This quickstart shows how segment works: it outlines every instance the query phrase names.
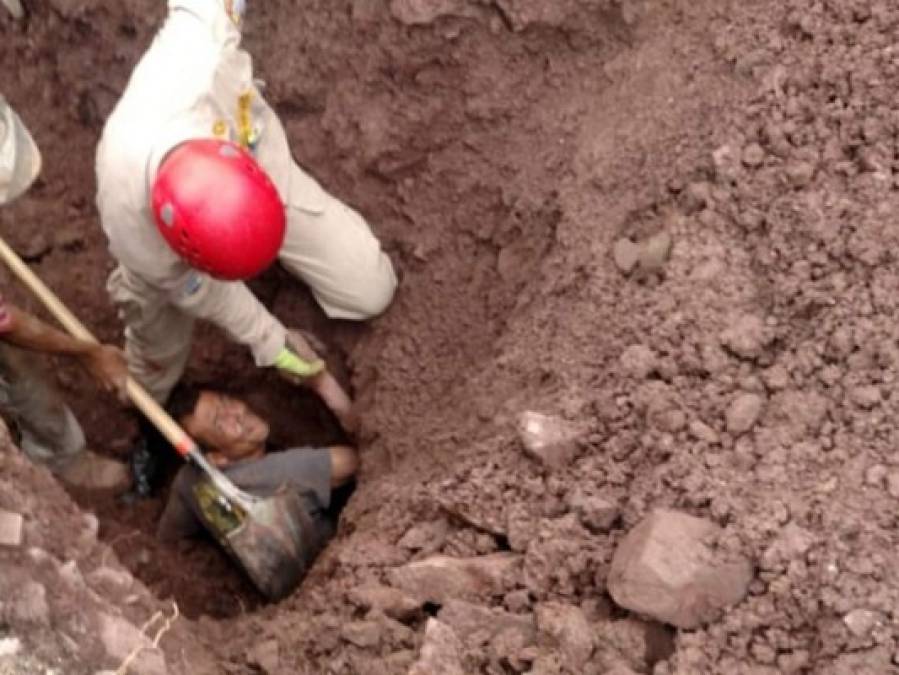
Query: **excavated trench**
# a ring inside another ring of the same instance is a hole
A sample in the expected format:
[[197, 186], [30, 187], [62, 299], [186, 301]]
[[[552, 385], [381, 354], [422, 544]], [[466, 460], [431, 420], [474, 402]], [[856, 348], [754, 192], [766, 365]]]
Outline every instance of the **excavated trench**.
[[[79, 495], [101, 518], [100, 536], [159, 599], [176, 598], [188, 616], [211, 616], [185, 625], [216, 663], [208, 672], [409, 673], [433, 672], [425, 653], [447, 655], [461, 673], [895, 672], [899, 583], [889, 557], [899, 544], [895, 528], [897, 344], [893, 213], [899, 212], [895, 43], [899, 40], [899, 10], [878, 0], [557, 0], [309, 0], [252, 2], [244, 39], [301, 163], [329, 189], [367, 215], [401, 274], [400, 292], [387, 314], [366, 326], [326, 320], [302, 287], [277, 268], [253, 283], [253, 290], [285, 323], [312, 329], [332, 347], [331, 362], [355, 393], [362, 413], [362, 471], [335, 538], [297, 593], [276, 606], [263, 605], [215, 548], [199, 541], [164, 550], [150, 536], [161, 500], [130, 506]], [[121, 341], [121, 329], [101, 290], [112, 265], [93, 209], [92, 155], [102, 124], [165, 11], [158, 1], [32, 0], [24, 24], [0, 18], [0, 88], [30, 124], [46, 156], [44, 176], [29, 196], [0, 213], [2, 233], [103, 339]], [[706, 626], [678, 633], [615, 606], [607, 589], [611, 561], [623, 537], [657, 506], [685, 512], [720, 526], [719, 550], [752, 560], [754, 575], [743, 599]], [[269, 415], [281, 443], [323, 443], [335, 439], [336, 427], [316, 403], [251, 365], [246, 353], [206, 327], [199, 332], [187, 379], [244, 396]], [[68, 365], [58, 376], [98, 450], [122, 456], [134, 435], [134, 421]], [[488, 589], [475, 581], [460, 601], [397, 573], [434, 555], [509, 566], [509, 574]], [[525, 411], [541, 412], [578, 430], [574, 451], [552, 464], [524, 453], [515, 423]], [[3, 483], [43, 527], [80, 519], [20, 465]], [[162, 643], [170, 672], [206, 672], [186, 664], [177, 627]], [[73, 535], [41, 543], [62, 561], [73, 557]], [[90, 581], [109, 556], [95, 553], [77, 561]], [[448, 647], [428, 620], [433, 615], [459, 635]], [[393, 593], [399, 588], [428, 600], [407, 606]], [[110, 665], [81, 655], [85, 673]], [[28, 562], [21, 562], [14, 579], [28, 578]]]

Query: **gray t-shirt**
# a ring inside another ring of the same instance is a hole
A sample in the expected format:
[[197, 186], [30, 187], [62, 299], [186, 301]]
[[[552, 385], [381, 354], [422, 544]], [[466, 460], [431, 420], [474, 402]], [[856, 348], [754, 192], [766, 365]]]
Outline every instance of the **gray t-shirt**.
[[[334, 525], [327, 512], [331, 497], [331, 458], [329, 449], [300, 448], [267, 454], [261, 458], [237, 463], [222, 469], [237, 487], [257, 496], [268, 496], [284, 484], [297, 491], [316, 531], [308, 533], [310, 542], [315, 542], [311, 556], [317, 554], [334, 532]], [[160, 539], [171, 541], [199, 534], [204, 528], [193, 488], [204, 475], [194, 465], [188, 464], [181, 468], [172, 485], [168, 501], [159, 523], [157, 533]]]

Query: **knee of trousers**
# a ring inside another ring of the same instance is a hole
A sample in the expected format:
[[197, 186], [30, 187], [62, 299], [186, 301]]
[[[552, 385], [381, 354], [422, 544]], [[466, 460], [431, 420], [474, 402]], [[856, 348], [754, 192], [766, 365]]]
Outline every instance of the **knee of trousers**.
[[356, 288], [343, 286], [337, 294], [320, 294], [312, 290], [317, 300], [329, 318], [353, 320], [361, 321], [374, 318], [385, 312], [392, 302], [398, 285], [397, 278], [392, 265], [386, 255], [382, 253], [383, 259], [381, 269], [376, 277], [367, 281]]

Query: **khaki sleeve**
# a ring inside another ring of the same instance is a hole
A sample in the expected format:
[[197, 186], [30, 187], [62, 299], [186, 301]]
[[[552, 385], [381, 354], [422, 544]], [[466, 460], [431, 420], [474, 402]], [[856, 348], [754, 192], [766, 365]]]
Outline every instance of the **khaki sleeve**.
[[234, 340], [250, 348], [259, 367], [272, 366], [286, 341], [286, 329], [262, 304], [250, 291], [243, 282], [218, 280], [191, 268], [175, 285], [170, 294], [173, 304], [190, 316], [212, 322], [221, 328]]

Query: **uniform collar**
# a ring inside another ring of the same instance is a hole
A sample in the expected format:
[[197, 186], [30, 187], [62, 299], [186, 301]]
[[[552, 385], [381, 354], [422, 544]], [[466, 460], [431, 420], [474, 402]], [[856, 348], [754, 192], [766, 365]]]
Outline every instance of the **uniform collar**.
[[169, 12], [179, 9], [185, 10], [196, 16], [205, 24], [212, 28], [216, 36], [220, 37], [223, 41], [240, 39], [240, 31], [228, 15], [223, 0], [168, 0]]

